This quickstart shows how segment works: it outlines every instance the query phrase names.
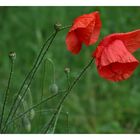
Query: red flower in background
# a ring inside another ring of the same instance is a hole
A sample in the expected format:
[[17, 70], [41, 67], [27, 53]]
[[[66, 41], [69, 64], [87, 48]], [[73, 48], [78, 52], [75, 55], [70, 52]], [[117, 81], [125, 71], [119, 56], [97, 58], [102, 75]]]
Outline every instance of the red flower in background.
[[102, 77], [112, 81], [119, 81], [124, 80], [130, 77], [137, 66], [138, 66], [139, 62], [132, 54], [134, 52], [139, 48], [140, 48], [140, 30], [135, 30], [137, 31], [134, 31], [126, 33], [120, 33], [112, 34], [104, 38], [99, 44], [94, 54], [93, 55], [94, 58], [95, 56], [98, 73], [100, 74], [101, 78]]
[[83, 43], [87, 46], [88, 46], [95, 43], [98, 39], [100, 32], [101, 24], [100, 17], [98, 12], [94, 12], [92, 13], [83, 15], [75, 19], [71, 28], [68, 33], [66, 37], [66, 42], [68, 50], [72, 52], [74, 54], [78, 54], [80, 51], [82, 47], [82, 43]]

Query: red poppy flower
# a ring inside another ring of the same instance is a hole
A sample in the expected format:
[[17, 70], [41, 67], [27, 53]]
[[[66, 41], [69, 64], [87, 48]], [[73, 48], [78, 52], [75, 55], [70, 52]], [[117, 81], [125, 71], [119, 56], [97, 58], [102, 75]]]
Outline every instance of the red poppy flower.
[[140, 30], [138, 30], [130, 32], [126, 33], [120, 33], [112, 34], [106, 37], [100, 42], [98, 47], [93, 55], [94, 58], [95, 56], [98, 73], [100, 74], [101, 78], [102, 77], [112, 81], [119, 81], [124, 80], [130, 77], [137, 66], [138, 66], [139, 62], [132, 54], [134, 52], [139, 48], [140, 48]]
[[82, 43], [83, 43], [87, 46], [88, 46], [95, 43], [98, 39], [100, 32], [101, 24], [100, 17], [98, 12], [94, 12], [92, 13], [83, 15], [75, 19], [71, 28], [68, 33], [66, 37], [66, 42], [68, 50], [72, 52], [74, 54], [78, 54], [80, 51], [82, 47]]

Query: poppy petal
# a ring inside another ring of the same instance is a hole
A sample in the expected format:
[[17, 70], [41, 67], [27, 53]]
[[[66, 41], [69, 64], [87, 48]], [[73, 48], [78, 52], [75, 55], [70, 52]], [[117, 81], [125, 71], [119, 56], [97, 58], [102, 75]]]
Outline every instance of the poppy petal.
[[139, 63], [136, 59], [126, 48], [124, 44], [121, 40], [116, 40], [112, 42], [112, 43], [105, 47], [104, 48], [100, 57], [100, 60], [99, 57], [97, 63], [96, 61], [98, 71], [101, 76], [109, 80], [113, 81], [117, 81], [124, 80], [131, 76], [134, 70], [135, 70]]
[[70, 29], [66, 38], [66, 43], [68, 50], [72, 52], [73, 54], [77, 54], [81, 50], [82, 44], [83, 43], [87, 45], [85, 46], [88, 46], [95, 43], [98, 39], [100, 33], [101, 23], [100, 17], [98, 12], [94, 12], [92, 13], [83, 15], [75, 19], [71, 28]]
[[78, 28], [76, 31], [76, 33], [78, 37], [81, 41], [85, 43], [86, 46], [88, 46], [92, 44], [96, 43], [96, 42], [98, 39], [100, 33], [101, 23], [100, 17], [98, 12], [94, 12], [93, 14], [92, 12], [92, 16], [94, 16], [93, 20], [94, 18], [94, 20], [89, 23], [87, 27], [83, 28]]
[[98, 39], [100, 34], [100, 30], [102, 25], [100, 18], [100, 16], [98, 12], [96, 12], [95, 17], [96, 15], [96, 20], [94, 29], [90, 37], [89, 45], [96, 43], [96, 42]]
[[105, 46], [114, 40], [118, 39], [119, 40], [123, 41], [123, 42], [125, 46], [128, 50], [128, 51], [132, 53], [135, 52], [139, 47], [140, 49], [140, 30], [137, 30], [133, 31], [125, 33], [115, 33], [107, 36], [101, 41], [99, 45], [103, 45]]
[[74, 20], [72, 28], [71, 27], [70, 32], [75, 30], [79, 28], [86, 28], [91, 22], [95, 20], [96, 17], [94, 16], [99, 13], [98, 12], [94, 12], [89, 14], [85, 14], [81, 16], [80, 16]]
[[118, 37], [122, 40], [126, 47], [129, 51], [129, 52], [133, 53], [134, 52], [139, 48], [140, 48], [140, 30], [136, 30], [131, 32], [125, 33], [119, 36], [121, 37]]
[[67, 49], [74, 54], [78, 54], [80, 51], [82, 47], [81, 41], [80, 43], [74, 31], [69, 33], [68, 34], [66, 38]]
[[[92, 32], [94, 31], [95, 23], [96, 22], [92, 22], [85, 28], [80, 28], [76, 30], [76, 33], [80, 41], [81, 40], [84, 44], [85, 42], [86, 46], [88, 46], [92, 44], [91, 39]], [[95, 42], [94, 39], [93, 41]]]

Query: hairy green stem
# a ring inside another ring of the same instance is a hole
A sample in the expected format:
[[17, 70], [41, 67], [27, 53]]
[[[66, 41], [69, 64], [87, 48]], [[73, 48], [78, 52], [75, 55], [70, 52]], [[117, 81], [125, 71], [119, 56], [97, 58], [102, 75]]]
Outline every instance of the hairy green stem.
[[[44, 96], [44, 86], [46, 75], [46, 63], [44, 59], [44, 62], [42, 74], [42, 78], [40, 79], [42, 79], [41, 86], [41, 94], [40, 101], [42, 101]], [[41, 122], [41, 111], [39, 114], [39, 122]], [[40, 107], [40, 111], [42, 108], [43, 107]]]
[[17, 111], [17, 110], [19, 107], [22, 100], [26, 94], [27, 91], [32, 82], [37, 70], [38, 70], [39, 67], [42, 62], [43, 59], [51, 45], [57, 33], [56, 31], [50, 42], [47, 48], [43, 54], [43, 57], [42, 55], [41, 59], [35, 68], [32, 75], [30, 80], [28, 84], [27, 85], [26, 89], [25, 90], [21, 96], [20, 100], [18, 101], [17, 106], [16, 106], [14, 111], [13, 112], [12, 116], [11, 114], [11, 119], [14, 117]]
[[[5, 125], [8, 121], [10, 116], [11, 115], [11, 120], [12, 119], [16, 113], [17, 110], [20, 105], [21, 101], [24, 97], [26, 94], [27, 90], [31, 84], [35, 75], [35, 74], [43, 60], [43, 59], [50, 47], [53, 41], [56, 36], [56, 34], [60, 31], [70, 27], [71, 26], [64, 26], [66, 27], [62, 27], [59, 31], [56, 30], [45, 43], [42, 48], [37, 59], [35, 64], [32, 69], [27, 76], [27, 78], [25, 78], [25, 80], [22, 85], [15, 99], [13, 106], [12, 106], [8, 116]], [[21, 97], [21, 98], [18, 103], [12, 115], [11, 114], [12, 113], [13, 110], [19, 95], [20, 95], [20, 93], [22, 90], [28, 78], [29, 78], [31, 74], [32, 74], [32, 75], [28, 84], [22, 96]], [[51, 39], [51, 40], [48, 46], [43, 54], [42, 58], [41, 55], [47, 43], [50, 39]], [[39, 60], [40, 57], [40, 62]]]
[[61, 27], [60, 31], [64, 30], [71, 27], [73, 25], [66, 25], [68, 26]]
[[4, 101], [2, 108], [2, 110], [0, 122], [0, 131], [1, 133], [1, 129], [2, 127], [3, 121], [5, 110], [6, 103], [8, 98], [8, 95], [10, 87], [12, 77], [14, 65], [14, 61], [11, 61], [11, 68], [9, 77], [8, 82], [8, 84], [6, 90]]
[[51, 63], [53, 70], [53, 83], [55, 83], [55, 66], [53, 62], [50, 58], [46, 58], [45, 62], [47, 60]]
[[39, 61], [37, 66], [36, 66], [32, 76], [31, 77], [30, 81], [29, 81], [28, 85], [23, 94], [21, 97], [21, 99], [18, 104], [17, 107], [16, 107], [14, 112], [13, 113], [12, 117], [10, 118], [13, 118], [16, 113], [17, 110], [21, 102], [21, 101], [24, 97], [28, 88], [31, 84], [35, 74], [43, 60], [50, 47], [53, 42], [53, 41], [55, 38], [58, 32], [68, 28], [72, 26], [70, 25], [66, 26], [65, 26], [60, 29], [55, 31], [54, 35], [53, 35], [51, 40], [49, 44], [48, 45], [48, 46], [43, 54], [43, 55], [40, 59], [40, 61]]
[[16, 117], [11, 120], [3, 127], [2, 131], [4, 132], [6, 127], [8, 126], [15, 121], [21, 118], [25, 115], [30, 111], [33, 109], [34, 109], [41, 105], [47, 101], [51, 100], [53, 98], [59, 96], [57, 95], [61, 95], [62, 94], [57, 94], [59, 93], [53, 95], [49, 97], [48, 97], [45, 99], [34, 105], [22, 113], [20, 114]]
[[7, 123], [13, 110], [17, 100], [18, 100], [18, 98], [25, 84], [31, 75], [34, 70], [36, 66], [43, 51], [45, 47], [48, 42], [52, 37], [54, 34], [53, 32], [43, 45], [37, 58], [36, 59], [36, 60], [32, 68], [25, 78], [17, 94], [16, 95], [12, 105], [10, 109], [9, 113], [5, 122], [5, 125]]
[[38, 64], [34, 69], [33, 75], [32, 75], [27, 87], [24, 92], [22, 96], [21, 95], [21, 99], [18, 104], [17, 107], [16, 107], [14, 112], [13, 113], [12, 117], [10, 118], [13, 118], [16, 113], [17, 110], [21, 102], [21, 101], [24, 97], [26, 93], [28, 88], [31, 84], [35, 74], [43, 60], [50, 47], [53, 42], [53, 41], [55, 38], [58, 32], [68, 28], [72, 26], [70, 25], [66, 26], [65, 26], [59, 29], [60, 30], [55, 30], [55, 31], [54, 35], [53, 35], [51, 40], [49, 44], [48, 45], [48, 46], [43, 54], [43, 56], [39, 59], [41, 59], [38, 63]]
[[66, 73], [67, 83], [68, 89], [70, 87], [69, 74], [70, 73]]

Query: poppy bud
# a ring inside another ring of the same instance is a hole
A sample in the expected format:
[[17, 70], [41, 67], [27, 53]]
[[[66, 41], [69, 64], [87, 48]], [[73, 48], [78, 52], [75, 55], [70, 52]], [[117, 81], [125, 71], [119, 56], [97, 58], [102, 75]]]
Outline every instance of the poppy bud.
[[9, 55], [10, 60], [13, 61], [16, 59], [16, 53], [14, 52], [10, 52]]
[[30, 119], [31, 120], [34, 118], [35, 114], [35, 110], [33, 108], [29, 113], [30, 117], [29, 115]]
[[31, 124], [28, 118], [25, 116], [24, 118], [23, 116], [22, 122], [24, 127], [27, 132], [30, 132], [31, 130]]
[[68, 74], [70, 73], [70, 68], [66, 67], [64, 70], [65, 73]]
[[54, 23], [54, 27], [56, 31], [59, 31], [61, 29], [62, 25], [60, 23], [56, 23], [55, 25]]
[[58, 87], [55, 83], [51, 85], [50, 88], [50, 92], [53, 94], [57, 94], [58, 92]]

